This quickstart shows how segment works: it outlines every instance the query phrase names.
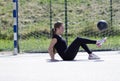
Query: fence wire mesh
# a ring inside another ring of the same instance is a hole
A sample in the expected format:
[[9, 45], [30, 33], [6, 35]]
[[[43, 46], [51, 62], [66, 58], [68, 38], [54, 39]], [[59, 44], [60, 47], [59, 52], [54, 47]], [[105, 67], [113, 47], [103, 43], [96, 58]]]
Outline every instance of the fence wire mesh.
[[[109, 1], [111, 0], [104, 0], [106, 1], [100, 0], [68, 0], [67, 2], [68, 6], [67, 4], [68, 11], [67, 9], [68, 16], [67, 17], [68, 21], [67, 22], [68, 26], [67, 31], [68, 29], [68, 45], [78, 36], [82, 37], [86, 37], [92, 39], [100, 39], [107, 36], [108, 38], [108, 40], [106, 44], [101, 48], [95, 48], [97, 47], [93, 45], [89, 45], [89, 47], [93, 50], [118, 50], [120, 46], [120, 33], [119, 35], [120, 28], [119, 17], [120, 9], [119, 5], [120, 1], [119, 0], [115, 0], [112, 2]], [[30, 1], [25, 4], [24, 0], [19, 2], [20, 3], [19, 10], [19, 19], [20, 25], [19, 29], [20, 37], [20, 48], [22, 51], [35, 52], [42, 52], [47, 51], [48, 46], [50, 42], [50, 19], [51, 17], [51, 21], [52, 27], [56, 21], [60, 21], [65, 22], [65, 0], [51, 0], [51, 11], [52, 15], [50, 16], [50, 1], [48, 0], [41, 0], [43, 1], [37, 0], [36, 1], [32, 0]], [[109, 27], [106, 31], [102, 32], [98, 31], [96, 25], [99, 20], [105, 20], [109, 23]]]
[[[94, 50], [112, 50], [119, 49], [120, 44], [119, 41], [120, 41], [119, 38], [120, 37], [119, 30], [120, 32], [119, 27], [120, 29], [119, 24], [119, 23], [114, 21], [118, 21], [120, 19], [116, 19], [114, 15], [111, 13], [115, 13], [113, 14], [117, 15], [114, 10], [116, 9], [118, 10], [117, 13], [119, 13], [120, 12], [118, 7], [115, 8], [115, 4], [116, 5], [118, 6], [119, 1], [115, 2], [115, 1], [113, 2], [109, 0], [103, 0], [105, 1], [101, 0], [102, 1], [98, 0], [79, 0], [79, 1], [75, 3], [76, 2], [72, 3], [71, 1], [68, 1], [68, 15], [69, 21], [68, 19], [69, 23], [68, 22], [69, 26], [69, 33], [70, 35], [69, 40], [70, 42], [74, 40], [71, 37], [72, 34], [74, 39], [75, 36], [86, 37], [92, 39], [100, 39], [104, 37], [108, 37], [108, 42], [101, 48], [95, 48], [97, 47], [93, 45], [89, 45], [90, 48]], [[106, 20], [108, 22], [109, 26], [109, 28], [105, 31], [104, 32], [100, 32], [97, 28], [97, 22], [100, 20]], [[115, 33], [116, 32], [118, 33]], [[119, 40], [116, 40], [117, 39]]]
[[19, 31], [20, 39], [19, 41], [20, 51], [29, 52], [42, 52], [46, 51], [50, 40], [48, 38], [50, 37], [49, 30], [50, 32], [49, 23], [50, 25], [49, 20], [49, 2], [46, 0], [34, 0], [36, 1], [32, 0], [28, 1], [22, 0], [19, 3]]
[[[77, 36], [84, 37], [92, 39], [100, 39], [104, 37], [108, 37], [108, 40], [106, 44], [101, 48], [95, 48], [97, 47], [93, 45], [89, 45], [89, 47], [93, 50], [118, 50], [120, 46], [120, 26], [119, 19], [120, 7], [120, 1], [118, 0], [114, 0], [112, 3], [112, 0], [107, 0], [103, 1], [99, 0], [77, 0], [75, 1], [71, 0], [67, 0], [67, 2], [64, 1], [66, 0], [51, 0], [51, 2], [50, 4], [50, 0], [45, 0], [39, 1], [41, 0], [32, 1], [32, 0], [26, 3], [28, 4], [26, 5], [27, 9], [25, 9], [25, 7], [24, 2], [22, 6], [22, 0], [20, 3], [20, 19], [19, 17], [20, 25], [20, 37], [21, 37], [20, 41], [21, 47], [20, 49], [23, 51], [27, 51], [31, 52], [35, 51], [39, 52], [47, 51], [48, 46], [50, 42], [50, 31], [51, 29], [49, 21], [50, 20], [49, 17], [51, 18], [51, 23], [53, 28], [53, 24], [57, 21], [60, 21], [65, 22], [65, 3], [67, 3], [67, 16], [68, 22], [67, 20], [68, 29], [67, 27], [68, 33], [67, 32], [68, 37], [68, 46]], [[102, 32], [98, 31], [96, 25], [99, 20], [105, 20], [109, 23], [109, 27], [106, 31]], [[51, 10], [51, 16], [50, 13], [50, 8]], [[65, 36], [67, 35], [64, 35], [65, 39], [66, 38]]]
[[[118, 0], [69, 0], [19, 0], [19, 42], [20, 52], [47, 52], [48, 47], [51, 39], [50, 32], [51, 29], [56, 21], [60, 21], [65, 22], [65, 20], [68, 26], [65, 31], [67, 30], [69, 32], [65, 32], [64, 37], [67, 38], [68, 43], [68, 45], [78, 36], [98, 40], [104, 37], [108, 37], [108, 39], [106, 43], [100, 48], [96, 48], [96, 46], [94, 45], [89, 45], [89, 47], [93, 50], [120, 50], [120, 1]], [[12, 24], [13, 26], [12, 9], [12, 1], [6, 0], [0, 0], [0, 51], [7, 50], [13, 50], [13, 31]], [[96, 25], [99, 20], [105, 20], [108, 22], [109, 26], [107, 30], [103, 32], [98, 31]], [[67, 3], [67, 17], [65, 14], [65, 3]]]

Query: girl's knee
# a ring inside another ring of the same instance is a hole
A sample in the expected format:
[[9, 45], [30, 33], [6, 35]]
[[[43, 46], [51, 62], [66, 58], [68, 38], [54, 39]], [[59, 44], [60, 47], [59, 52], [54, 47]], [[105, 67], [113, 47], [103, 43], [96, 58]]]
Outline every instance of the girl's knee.
[[79, 39], [81, 37], [76, 37], [76, 39]]
[[81, 41], [83, 39], [79, 37], [76, 37], [77, 42], [78, 41]]

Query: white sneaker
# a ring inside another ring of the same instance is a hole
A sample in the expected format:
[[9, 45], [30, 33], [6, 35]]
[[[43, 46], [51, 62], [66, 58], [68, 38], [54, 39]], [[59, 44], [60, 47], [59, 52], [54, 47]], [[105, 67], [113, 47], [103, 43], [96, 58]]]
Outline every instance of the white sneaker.
[[106, 42], [107, 38], [107, 37], [103, 38], [102, 40], [98, 40], [96, 44], [98, 47], [101, 47], [104, 42]]
[[88, 60], [89, 59], [90, 60], [99, 59], [101, 58], [94, 54], [89, 54]]

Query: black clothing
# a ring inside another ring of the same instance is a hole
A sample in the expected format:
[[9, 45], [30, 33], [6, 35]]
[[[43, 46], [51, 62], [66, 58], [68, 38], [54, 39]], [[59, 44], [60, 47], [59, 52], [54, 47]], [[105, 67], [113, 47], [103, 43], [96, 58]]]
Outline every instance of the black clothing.
[[92, 53], [91, 50], [89, 50], [88, 46], [85, 44], [96, 44], [96, 41], [83, 38], [78, 37], [73, 41], [69, 47], [67, 47], [66, 41], [61, 37], [57, 35], [55, 35], [52, 37], [57, 39], [57, 43], [54, 45], [56, 46], [54, 46], [58, 53], [61, 57], [63, 60], [74, 60], [74, 59], [77, 54], [79, 50], [80, 45], [88, 54], [90, 54]]

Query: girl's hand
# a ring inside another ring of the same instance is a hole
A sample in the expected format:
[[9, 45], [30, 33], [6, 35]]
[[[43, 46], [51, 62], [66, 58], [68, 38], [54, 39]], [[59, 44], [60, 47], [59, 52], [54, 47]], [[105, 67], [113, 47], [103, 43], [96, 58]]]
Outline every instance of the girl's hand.
[[55, 59], [50, 59], [50, 62], [59, 62], [59, 60]]

